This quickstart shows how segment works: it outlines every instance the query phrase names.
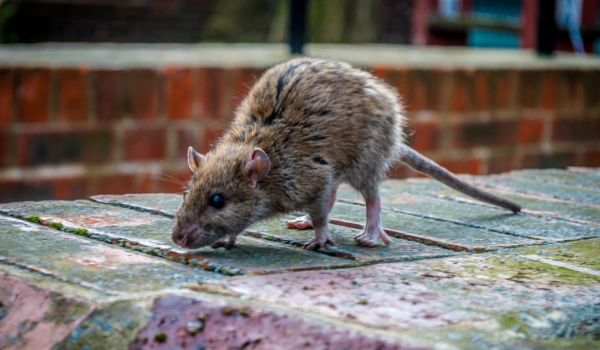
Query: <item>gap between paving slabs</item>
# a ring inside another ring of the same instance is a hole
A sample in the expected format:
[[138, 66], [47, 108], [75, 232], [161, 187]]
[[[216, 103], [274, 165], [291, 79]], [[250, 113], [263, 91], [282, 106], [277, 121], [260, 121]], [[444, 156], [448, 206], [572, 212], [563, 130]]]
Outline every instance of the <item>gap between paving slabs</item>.
[[[390, 246], [380, 245], [373, 248], [366, 248], [357, 246], [353, 238], [360, 232], [351, 228], [334, 225], [330, 225], [330, 232], [337, 245], [320, 252], [335, 257], [356, 261], [356, 265], [372, 264], [380, 262], [397, 261], [404, 261], [429, 258], [435, 258], [453, 254], [445, 249], [403, 240], [393, 240]], [[158, 194], [150, 194], [152, 195], [96, 196], [90, 198], [97, 202], [141, 210], [170, 217], [174, 217], [181, 203], [181, 197], [176, 195]], [[292, 216], [275, 220], [261, 222], [246, 230], [245, 235], [273, 242], [300, 247], [314, 235], [313, 230], [303, 230], [287, 229], [283, 220], [292, 218]], [[244, 241], [240, 241], [240, 248]]]
[[240, 237], [240, 246], [230, 250], [206, 248], [188, 251], [175, 246], [170, 239], [172, 220], [162, 216], [86, 201], [67, 202], [63, 201], [11, 203], [0, 205], [0, 213], [30, 221], [71, 233], [112, 244], [116, 244], [122, 247], [171, 260], [209, 271], [213, 271], [228, 275], [236, 275], [250, 273], [274, 273], [278, 272], [349, 267], [357, 265], [354, 262], [266, 241], [244, 236]]

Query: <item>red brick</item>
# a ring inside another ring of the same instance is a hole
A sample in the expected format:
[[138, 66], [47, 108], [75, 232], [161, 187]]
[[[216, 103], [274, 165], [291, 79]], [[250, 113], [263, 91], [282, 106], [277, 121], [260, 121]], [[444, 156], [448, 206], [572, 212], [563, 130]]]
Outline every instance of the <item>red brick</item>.
[[205, 130], [202, 147], [199, 151], [201, 154], [205, 154], [209, 152], [219, 139], [225, 132], [226, 128], [221, 125], [213, 124], [206, 127]]
[[441, 127], [438, 121], [430, 121], [426, 122], [419, 122], [411, 123], [409, 129], [413, 131], [409, 137], [409, 143], [412, 148], [418, 151], [432, 151], [438, 149], [441, 136]]
[[507, 109], [513, 107], [512, 103], [513, 99], [513, 92], [515, 89], [513, 77], [510, 71], [497, 71], [494, 78], [495, 96], [494, 107], [498, 109]]
[[586, 111], [590, 111], [600, 107], [600, 89], [598, 89], [598, 83], [600, 80], [600, 70], [593, 70], [586, 73], [584, 77], [584, 99], [585, 97], [584, 106]]
[[454, 147], [460, 148], [480, 146], [506, 146], [515, 144], [517, 133], [517, 125], [515, 121], [493, 121], [491, 122], [480, 122], [458, 123], [453, 126], [453, 143]]
[[125, 134], [125, 160], [131, 161], [136, 160], [147, 160], [164, 159], [166, 150], [166, 131], [163, 129], [128, 129]]
[[156, 175], [152, 174], [141, 174], [139, 175], [138, 176], [138, 183], [135, 189], [135, 193], [151, 193], [156, 192], [154, 189], [155, 179]]
[[521, 168], [565, 168], [568, 166], [574, 165], [576, 157], [574, 153], [566, 152], [568, 153], [557, 153], [546, 155], [539, 154], [533, 155], [524, 155], [521, 159]]
[[131, 114], [134, 119], [147, 120], [151, 120], [156, 119], [158, 112], [158, 79], [156, 70], [146, 69], [135, 69], [128, 72], [128, 90], [129, 106]]
[[488, 160], [488, 174], [493, 174], [502, 173], [514, 170], [515, 166], [515, 157], [498, 157], [496, 158], [492, 158]]
[[400, 162], [398, 162], [391, 165], [386, 174], [386, 177], [392, 179], [403, 179], [412, 177], [416, 177], [420, 174], [415, 171], [406, 165]]
[[544, 125], [544, 120], [541, 118], [522, 118], [519, 123], [519, 131], [518, 142], [521, 144], [538, 143], [542, 142]]
[[0, 125], [5, 125], [10, 124], [12, 117], [13, 96], [14, 82], [14, 71], [9, 68], [0, 68]]
[[188, 186], [188, 183], [192, 175], [192, 173], [190, 169], [186, 167], [185, 169], [179, 171], [171, 172], [167, 172], [158, 178], [158, 186], [160, 193], [177, 193], [182, 194]]
[[17, 149], [17, 163], [21, 166], [33, 166], [47, 164], [72, 163], [85, 163], [96, 164], [110, 161], [113, 153], [112, 150], [114, 143], [113, 134], [108, 130], [99, 127], [99, 129], [83, 131], [46, 132], [42, 131], [25, 131], [19, 134]]
[[87, 81], [89, 74], [89, 68], [80, 68], [78, 69], [61, 69], [59, 72], [59, 105], [58, 120], [63, 121], [85, 121], [87, 116]]
[[562, 103], [562, 109], [566, 111], [580, 111], [583, 106], [584, 92], [583, 76], [583, 72], [579, 71], [564, 71], [561, 75], [563, 84], [562, 89], [562, 97], [560, 100]]
[[583, 165], [587, 167], [600, 167], [600, 151], [587, 151], [584, 156], [584, 163]]
[[12, 181], [0, 180], [0, 203], [14, 202], [38, 200], [48, 200], [55, 199], [55, 195], [56, 191], [54, 183], [47, 181]]
[[262, 70], [253, 68], [240, 68], [233, 71], [233, 78], [234, 84], [233, 93], [232, 110], [235, 111], [246, 96], [248, 92], [255, 82], [260, 76], [263, 72]]
[[0, 130], [0, 168], [6, 165], [8, 161], [9, 153], [9, 148], [10, 136], [9, 132], [6, 130]]
[[480, 175], [480, 171], [482, 162], [481, 159], [477, 159], [473, 158], [474, 159], [462, 160], [449, 160], [439, 161], [438, 164], [454, 174], [467, 174]]
[[600, 119], [586, 119], [578, 118], [576, 119], [558, 119], [553, 121], [552, 130], [552, 141], [575, 141], [596, 140], [600, 139]]
[[450, 99], [450, 109], [456, 111], [466, 111], [471, 109], [473, 104], [472, 100], [473, 98], [473, 72], [460, 70], [455, 72], [454, 75]]
[[477, 110], [486, 110], [486, 111], [491, 109], [490, 100], [490, 86], [489, 75], [487, 71], [478, 71], [475, 75], [475, 106]]
[[186, 68], [167, 68], [164, 72], [165, 76], [166, 102], [166, 107], [167, 117], [170, 119], [188, 119], [192, 117], [194, 82], [193, 70]]
[[188, 149], [191, 145], [194, 149], [198, 150], [200, 145], [194, 137], [193, 131], [188, 127], [185, 128], [177, 129], [175, 133], [176, 135], [176, 142], [175, 159], [187, 161], [187, 155]]
[[556, 110], [558, 106], [558, 79], [556, 71], [547, 71], [543, 73], [542, 80], [542, 87], [541, 85], [542, 93], [542, 98], [541, 105], [543, 109], [552, 110]]
[[[401, 74], [398, 79], [398, 87], [399, 91], [404, 97], [405, 104], [408, 111], [431, 110], [440, 110], [443, 104], [442, 95], [442, 90], [445, 72], [431, 69], [418, 70], [412, 70], [408, 71], [407, 75]], [[404, 93], [402, 92], [406, 89], [408, 90]]]
[[49, 69], [31, 68], [21, 68], [19, 72], [18, 112], [18, 121], [27, 123], [38, 122], [47, 122], [49, 118], [51, 79], [51, 72]]
[[201, 68], [199, 71], [199, 76], [198, 99], [200, 103], [200, 113], [202, 118], [215, 118], [224, 117], [226, 113], [225, 108], [225, 101], [226, 77], [225, 70], [221, 68]]
[[114, 174], [110, 175], [105, 175], [94, 177], [89, 179], [91, 186], [90, 196], [101, 194], [119, 194], [136, 193], [136, 187], [135, 189], [136, 182], [135, 175], [131, 174]]
[[96, 113], [98, 121], [111, 121], [121, 119], [124, 113], [123, 107], [124, 101], [123, 70], [99, 70], [95, 72], [96, 77], [95, 81], [96, 99]]
[[76, 178], [64, 178], [58, 179], [53, 181], [56, 189], [55, 195], [54, 199], [59, 200], [66, 200], [85, 199], [85, 182], [84, 178], [78, 177]]
[[539, 72], [532, 70], [526, 70], [520, 72], [519, 81], [519, 102], [521, 107], [526, 108], [534, 108], [538, 107], [540, 86]]

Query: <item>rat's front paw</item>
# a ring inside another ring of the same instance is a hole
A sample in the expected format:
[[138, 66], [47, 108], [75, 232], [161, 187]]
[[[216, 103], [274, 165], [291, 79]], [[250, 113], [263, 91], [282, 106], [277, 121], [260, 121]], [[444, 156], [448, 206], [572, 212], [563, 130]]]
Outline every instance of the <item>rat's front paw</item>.
[[308, 229], [313, 228], [313, 226], [309, 216], [305, 215], [292, 220], [286, 220], [286, 224], [288, 228], [304, 229]]
[[230, 249], [234, 247], [237, 235], [228, 235], [211, 245], [211, 248], [215, 249], [220, 248], [222, 247], [226, 249]]
[[329, 238], [322, 239], [320, 238], [313, 238], [307, 242], [303, 245], [303, 248], [308, 250], [315, 251], [320, 251], [326, 249], [328, 245], [333, 246], [336, 244]]

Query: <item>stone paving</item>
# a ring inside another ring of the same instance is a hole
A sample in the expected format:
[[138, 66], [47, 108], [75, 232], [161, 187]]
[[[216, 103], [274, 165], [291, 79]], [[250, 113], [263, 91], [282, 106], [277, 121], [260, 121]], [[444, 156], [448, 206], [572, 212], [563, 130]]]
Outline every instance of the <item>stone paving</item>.
[[567, 170], [528, 170], [487, 177], [469, 176], [465, 179], [523, 204], [525, 210], [517, 215], [471, 199], [428, 179], [389, 181], [382, 185], [383, 224], [393, 240], [389, 246], [357, 247], [352, 238], [363, 225], [365, 208], [360, 197], [348, 187], [341, 187], [330, 217], [330, 229], [337, 245], [321, 252], [307, 252], [300, 247], [313, 234], [311, 230], [298, 231], [285, 228], [284, 217], [248, 228], [231, 250], [206, 248], [190, 251], [179, 248], [170, 241], [170, 229], [182, 196], [167, 194], [93, 196], [88, 200], [7, 203], [0, 206], [0, 349], [283, 349], [600, 349], [600, 169], [574, 168]]

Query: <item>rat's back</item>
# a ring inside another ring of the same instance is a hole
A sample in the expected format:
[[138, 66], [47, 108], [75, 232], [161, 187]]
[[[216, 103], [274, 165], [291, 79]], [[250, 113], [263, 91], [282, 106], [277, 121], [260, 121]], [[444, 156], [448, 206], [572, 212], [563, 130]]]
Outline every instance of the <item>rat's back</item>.
[[301, 171], [297, 167], [309, 167], [330, 166], [337, 182], [348, 182], [356, 188], [360, 182], [380, 182], [388, 163], [396, 156], [398, 147], [403, 141], [402, 127], [404, 121], [396, 92], [384, 83], [367, 72], [354, 68], [347, 63], [311, 58], [300, 58], [285, 62], [270, 69], [258, 80], [242, 103], [228, 132], [221, 142], [237, 142], [250, 143], [265, 150], [270, 157], [275, 156], [274, 168], [282, 164], [294, 169], [297, 176]]

